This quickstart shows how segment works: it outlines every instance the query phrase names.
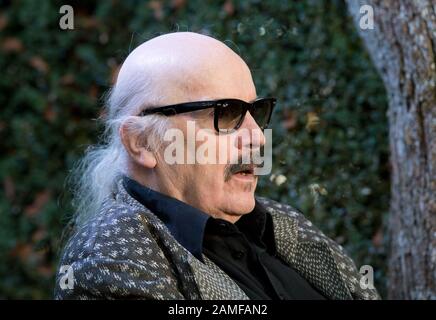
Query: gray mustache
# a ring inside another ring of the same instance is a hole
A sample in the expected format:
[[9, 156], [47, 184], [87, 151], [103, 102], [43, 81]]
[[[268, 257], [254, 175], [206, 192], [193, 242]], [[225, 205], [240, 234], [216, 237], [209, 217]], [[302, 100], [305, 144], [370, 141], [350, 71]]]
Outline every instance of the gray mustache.
[[262, 164], [246, 164], [238, 163], [236, 164], [231, 164], [226, 166], [224, 173], [224, 177], [225, 181], [228, 181], [230, 179], [232, 175], [238, 172], [249, 170], [253, 170], [254, 168], [258, 168], [262, 167]]

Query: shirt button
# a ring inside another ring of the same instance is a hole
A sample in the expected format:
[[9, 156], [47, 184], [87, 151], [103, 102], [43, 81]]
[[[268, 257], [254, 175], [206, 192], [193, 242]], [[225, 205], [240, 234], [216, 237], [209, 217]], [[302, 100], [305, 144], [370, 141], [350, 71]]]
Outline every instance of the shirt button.
[[240, 258], [244, 257], [245, 253], [242, 251], [237, 251], [232, 254], [235, 259], [242, 259]]

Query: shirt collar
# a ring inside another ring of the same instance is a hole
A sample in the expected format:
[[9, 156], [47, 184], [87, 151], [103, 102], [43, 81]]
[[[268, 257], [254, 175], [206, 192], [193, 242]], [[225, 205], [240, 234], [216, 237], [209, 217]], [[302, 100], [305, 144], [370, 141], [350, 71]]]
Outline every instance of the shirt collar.
[[[221, 219], [215, 219], [202, 211], [187, 204], [181, 201], [153, 190], [126, 176], [123, 176], [123, 186], [129, 194], [155, 214], [167, 227], [175, 239], [192, 254], [198, 259], [203, 262], [202, 252], [204, 235], [208, 220], [213, 224], [219, 222], [232, 224]], [[251, 213], [243, 215], [233, 226], [250, 237], [254, 241], [259, 244], [264, 243], [271, 252], [276, 253], [272, 218], [268, 211], [256, 200], [255, 208]]]
[[270, 253], [275, 254], [276, 252], [276, 246], [274, 237], [274, 233], [273, 222], [271, 214], [267, 211], [265, 207], [256, 200], [255, 207], [251, 213], [243, 215], [235, 224], [241, 232], [246, 235], [259, 246], [265, 246]]
[[139, 202], [145, 206], [157, 216], [167, 227], [175, 239], [198, 259], [203, 262], [202, 252], [204, 233], [206, 223], [210, 216], [203, 212], [183, 202], [146, 187], [125, 175], [123, 178], [123, 185], [128, 193]]

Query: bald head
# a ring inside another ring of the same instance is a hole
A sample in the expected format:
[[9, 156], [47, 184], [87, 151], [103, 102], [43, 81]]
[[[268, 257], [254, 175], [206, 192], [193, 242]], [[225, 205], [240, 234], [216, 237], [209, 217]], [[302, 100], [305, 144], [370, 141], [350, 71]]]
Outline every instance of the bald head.
[[163, 105], [190, 101], [209, 100], [224, 98], [236, 98], [247, 101], [256, 99], [256, 92], [249, 68], [241, 58], [225, 44], [211, 37], [191, 32], [177, 32], [156, 37], [142, 44], [132, 51], [125, 61], [119, 73], [116, 84], [117, 91], [130, 92], [133, 88], [140, 96], [142, 90], [147, 91], [143, 105]]

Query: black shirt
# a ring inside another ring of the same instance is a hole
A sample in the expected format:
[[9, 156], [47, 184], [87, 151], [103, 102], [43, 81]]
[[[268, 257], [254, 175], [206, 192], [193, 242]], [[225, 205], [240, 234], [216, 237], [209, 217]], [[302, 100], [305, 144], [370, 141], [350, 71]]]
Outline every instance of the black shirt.
[[149, 209], [166, 225], [176, 240], [198, 259], [204, 263], [202, 253], [216, 264], [234, 280], [250, 299], [326, 299], [291, 267], [287, 264], [277, 255], [274, 234], [272, 217], [257, 201], [254, 210], [250, 213], [244, 215], [234, 224], [222, 219], [216, 219], [197, 209], [174, 198], [165, 195], [144, 186], [124, 175], [123, 180], [124, 187], [130, 195]]

